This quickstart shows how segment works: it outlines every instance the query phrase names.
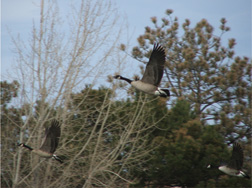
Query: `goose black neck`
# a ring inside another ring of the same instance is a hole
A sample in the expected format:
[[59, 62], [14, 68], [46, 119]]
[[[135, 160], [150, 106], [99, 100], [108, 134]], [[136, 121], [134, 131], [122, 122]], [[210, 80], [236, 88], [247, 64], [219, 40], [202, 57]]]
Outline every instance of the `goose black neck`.
[[24, 147], [30, 150], [31, 151], [34, 149], [29, 146], [24, 144], [19, 145], [23, 147]]
[[130, 82], [134, 81], [127, 78], [121, 76], [120, 79], [123, 80], [124, 80], [130, 84], [132, 83]]

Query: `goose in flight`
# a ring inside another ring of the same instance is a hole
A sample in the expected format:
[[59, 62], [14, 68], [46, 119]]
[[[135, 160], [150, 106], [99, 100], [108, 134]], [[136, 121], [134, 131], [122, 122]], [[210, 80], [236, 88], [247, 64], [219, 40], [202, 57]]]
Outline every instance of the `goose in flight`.
[[234, 142], [233, 147], [232, 155], [228, 163], [224, 163], [219, 166], [214, 166], [210, 165], [209, 164], [207, 168], [212, 168], [210, 167], [217, 168], [221, 171], [229, 175], [239, 177], [244, 177], [249, 179], [250, 178], [246, 173], [242, 171], [243, 161], [243, 151], [240, 145], [241, 144], [235, 143]]
[[163, 71], [165, 62], [165, 51], [163, 47], [158, 44], [155, 44], [148, 63], [147, 63], [145, 71], [141, 80], [132, 80], [119, 75], [114, 76], [115, 79], [118, 79], [123, 80], [127, 82], [132, 85], [136, 89], [146, 93], [149, 94], [162, 97], [166, 97], [165, 98], [170, 96], [170, 91], [167, 89], [162, 88], [158, 87], [161, 81], [163, 75]]
[[59, 123], [57, 120], [53, 120], [50, 127], [45, 129], [45, 135], [42, 142], [41, 147], [38, 149], [34, 149], [31, 147], [23, 143], [18, 144], [18, 146], [26, 148], [33, 153], [45, 158], [53, 158], [61, 163], [63, 163], [62, 159], [61, 159], [57, 156], [54, 153], [58, 145], [59, 140], [60, 136], [60, 128]]

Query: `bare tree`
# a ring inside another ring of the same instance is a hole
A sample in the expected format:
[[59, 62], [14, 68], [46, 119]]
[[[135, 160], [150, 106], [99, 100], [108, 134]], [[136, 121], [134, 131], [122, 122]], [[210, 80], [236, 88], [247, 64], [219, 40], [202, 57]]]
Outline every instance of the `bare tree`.
[[[145, 118], [151, 109], [144, 107], [149, 103], [146, 96], [141, 96], [136, 104], [129, 108], [127, 102], [117, 106], [114, 96], [116, 85], [111, 84], [112, 90], [104, 90], [102, 99], [98, 93], [93, 93], [92, 85], [110, 71], [113, 60], [113, 54], [120, 38], [121, 28], [118, 22], [118, 16], [114, 7], [110, 2], [83, 0], [77, 5], [72, 5], [72, 11], [68, 19], [68, 23], [61, 18], [59, 8], [55, 2], [41, 0], [40, 5], [41, 9], [39, 26], [34, 25], [29, 43], [13, 37], [13, 41], [15, 45], [17, 54], [15, 72], [15, 78], [19, 84], [19, 96], [12, 100], [19, 118], [15, 119], [9, 114], [5, 112], [6, 124], [14, 126], [16, 131], [12, 139], [2, 138], [7, 146], [14, 141], [24, 142], [35, 148], [39, 148], [45, 127], [49, 125], [50, 121], [55, 118], [60, 120], [62, 124], [61, 128], [62, 134], [57, 154], [66, 156], [62, 166], [55, 161], [43, 159], [24, 150], [16, 147], [12, 144], [11, 148], [4, 147], [5, 154], [3, 159], [2, 168], [4, 172], [1, 177], [8, 183], [8, 187], [88, 187], [94, 186], [113, 187], [117, 185], [126, 186], [134, 182], [134, 178], [130, 174], [130, 169], [133, 164], [140, 163], [146, 157], [151, 149], [147, 149], [146, 137], [151, 133], [146, 133], [151, 127], [156, 126], [156, 122], [149, 123]], [[80, 93], [76, 92], [87, 83], [91, 85]], [[116, 112], [121, 111], [121, 115]]]
[[[69, 137], [65, 136], [66, 140], [64, 142], [69, 151], [66, 151], [66, 156], [72, 156], [70, 163], [65, 168], [63, 173], [61, 182], [64, 184], [69, 183], [74, 176], [77, 181], [74, 186], [84, 185], [83, 187], [101, 186], [102, 187], [114, 187], [120, 185], [124, 187], [128, 184], [135, 183], [130, 173], [130, 168], [137, 163], [140, 167], [148, 153], [155, 148], [148, 148], [147, 138], [151, 132], [151, 128], [157, 124], [157, 122], [150, 122], [146, 117], [150, 114], [151, 108], [144, 107], [150, 102], [146, 97], [141, 97], [139, 101], [133, 105], [129, 107], [127, 102], [122, 102], [118, 104], [112, 100], [111, 91], [113, 95], [114, 90], [109, 90], [91, 91], [87, 88], [86, 90], [73, 96], [73, 103], [70, 109], [76, 109], [77, 105], [79, 109], [69, 122], [67, 133], [74, 136]], [[73, 175], [69, 177], [69, 173]]]

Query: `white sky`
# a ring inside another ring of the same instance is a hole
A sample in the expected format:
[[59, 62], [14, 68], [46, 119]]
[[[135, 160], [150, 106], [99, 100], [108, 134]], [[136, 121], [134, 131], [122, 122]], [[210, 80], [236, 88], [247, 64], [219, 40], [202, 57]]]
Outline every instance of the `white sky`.
[[[128, 25], [131, 36], [131, 45], [133, 46], [137, 45], [137, 37], [144, 33], [145, 26], [152, 26], [150, 19], [150, 17], [156, 16], [159, 20], [165, 16], [165, 9], [171, 9], [174, 11], [172, 15], [178, 17], [180, 24], [182, 24], [187, 17], [191, 22], [191, 28], [204, 17], [215, 28], [216, 33], [220, 24], [220, 19], [224, 17], [228, 21], [227, 26], [231, 27], [231, 31], [226, 34], [224, 39], [235, 38], [237, 44], [235, 48], [236, 55], [251, 57], [251, 0], [182, 0], [123, 0], [125, 1], [112, 0], [112, 2], [117, 4], [118, 11], [122, 16], [128, 18], [125, 21]], [[33, 21], [39, 23], [39, 16], [40, 10], [39, 8], [40, 0], [2, 0], [1, 3], [1, 75], [4, 75], [6, 71], [11, 68], [10, 64], [15, 62], [13, 59], [13, 47], [9, 33], [10, 31], [14, 37], [18, 35], [23, 39], [26, 39], [31, 32]], [[67, 9], [68, 3], [62, 0], [58, 2], [59, 9], [63, 10]], [[7, 79], [4, 76], [3, 79]]]

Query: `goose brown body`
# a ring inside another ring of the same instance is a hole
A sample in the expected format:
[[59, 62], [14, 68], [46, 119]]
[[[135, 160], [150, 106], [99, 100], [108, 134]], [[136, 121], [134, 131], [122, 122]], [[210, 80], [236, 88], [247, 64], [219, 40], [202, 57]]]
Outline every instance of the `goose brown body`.
[[140, 80], [136, 81], [132, 81], [131, 84], [133, 87], [139, 90], [148, 94], [150, 94], [154, 95], [156, 90], [157, 90], [157, 87], [151, 84], [146, 83]]
[[49, 158], [53, 157], [53, 154], [51, 153], [46, 152], [39, 149], [34, 149], [33, 148], [32, 153], [34, 153], [40, 156], [40, 157]]

